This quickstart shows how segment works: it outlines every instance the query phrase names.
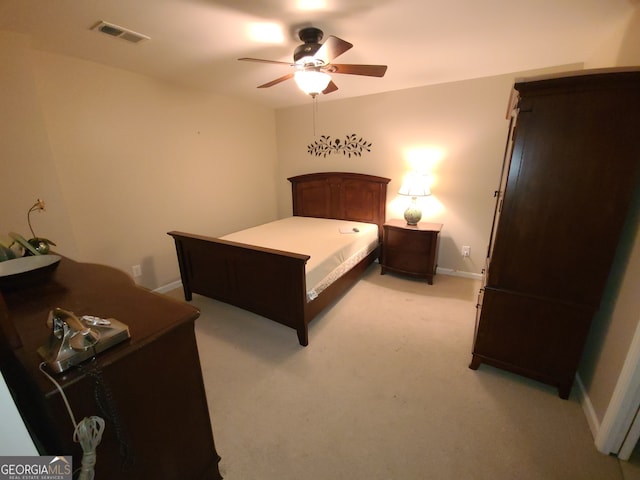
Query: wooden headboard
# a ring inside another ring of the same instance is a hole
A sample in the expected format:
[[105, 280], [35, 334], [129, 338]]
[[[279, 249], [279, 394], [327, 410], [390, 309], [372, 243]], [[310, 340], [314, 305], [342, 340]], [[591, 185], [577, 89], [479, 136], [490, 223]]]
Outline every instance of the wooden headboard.
[[301, 216], [327, 218], [374, 223], [378, 224], [380, 236], [382, 233], [382, 226], [386, 218], [386, 201], [387, 185], [391, 179], [364, 174], [341, 172], [325, 172], [300, 175], [288, 178], [292, 185], [293, 216]]

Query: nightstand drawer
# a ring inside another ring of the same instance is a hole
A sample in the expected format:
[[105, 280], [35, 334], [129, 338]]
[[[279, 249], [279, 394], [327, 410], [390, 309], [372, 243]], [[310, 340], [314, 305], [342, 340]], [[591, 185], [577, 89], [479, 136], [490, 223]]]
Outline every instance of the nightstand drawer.
[[431, 250], [432, 242], [437, 240], [437, 236], [433, 236], [433, 232], [409, 231], [390, 227], [385, 232], [384, 240], [388, 248], [396, 249], [397, 248], [409, 253], [422, 254], [429, 252]]
[[383, 235], [382, 250], [380, 262], [381, 266], [381, 274], [391, 271], [398, 273], [424, 278], [431, 284], [435, 275], [439, 237], [438, 236], [443, 224], [428, 223], [424, 222], [411, 226], [400, 220], [391, 220], [383, 225]]
[[432, 265], [431, 259], [426, 255], [417, 255], [409, 254], [405, 251], [397, 249], [388, 248], [384, 250], [383, 264], [388, 267], [398, 271], [418, 275], [433, 275], [435, 266], [436, 265]]

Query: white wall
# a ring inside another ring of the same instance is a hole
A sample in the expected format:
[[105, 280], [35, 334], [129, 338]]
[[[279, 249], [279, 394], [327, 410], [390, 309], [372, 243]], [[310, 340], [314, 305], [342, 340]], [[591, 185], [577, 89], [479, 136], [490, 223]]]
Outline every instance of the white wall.
[[[401, 218], [410, 199], [396, 195], [404, 175], [414, 168], [414, 154], [429, 156], [434, 151], [438, 152], [437, 158], [427, 158], [427, 164], [432, 176], [432, 196], [423, 201], [423, 221], [443, 223], [438, 262], [438, 267], [461, 273], [479, 274], [484, 266], [495, 203], [493, 192], [497, 189], [508, 127], [506, 115], [509, 96], [515, 78], [535, 73], [531, 72], [497, 76], [391, 92], [331, 102], [330, 95], [320, 97], [317, 106], [315, 137], [314, 130], [313, 105], [310, 98], [308, 106], [277, 110], [277, 140], [279, 161], [278, 192], [280, 217], [291, 213], [290, 189], [285, 179], [289, 176], [317, 171], [351, 171], [389, 177], [387, 218]], [[371, 142], [371, 152], [349, 158], [341, 154], [317, 157], [308, 153], [308, 145], [323, 135], [342, 140], [352, 132]], [[546, 72], [579, 69], [581, 64], [544, 70]], [[463, 245], [471, 246], [471, 258], [463, 258], [460, 252]], [[363, 82], [380, 80], [362, 78]]]
[[60, 182], [49, 143], [48, 133], [44, 124], [42, 110], [35, 86], [35, 81], [31, 65], [28, 38], [0, 31], [0, 132], [0, 241], [9, 243], [8, 233], [14, 231], [30, 238], [26, 214], [37, 198], [43, 198], [47, 204], [47, 211], [33, 215], [33, 225], [36, 235], [53, 239], [70, 255], [77, 255], [75, 238], [72, 233], [71, 222], [62, 193]]
[[48, 211], [32, 216], [37, 233], [58, 243], [57, 251], [81, 261], [107, 264], [131, 273], [131, 265], [142, 264], [143, 276], [138, 280], [144, 286], [154, 288], [178, 279], [179, 275], [172, 239], [165, 233], [173, 229], [212, 235], [219, 235], [276, 218], [275, 182], [276, 166], [275, 116], [272, 110], [227, 98], [179, 88], [143, 76], [85, 61], [37, 51], [9, 36], [0, 38], [0, 53], [12, 64], [3, 63], [0, 91], [4, 111], [2, 115], [4, 130], [0, 156], [11, 161], [0, 177], [0, 215], [3, 220], [0, 235], [13, 230], [28, 236], [26, 213], [37, 197], [45, 200]]

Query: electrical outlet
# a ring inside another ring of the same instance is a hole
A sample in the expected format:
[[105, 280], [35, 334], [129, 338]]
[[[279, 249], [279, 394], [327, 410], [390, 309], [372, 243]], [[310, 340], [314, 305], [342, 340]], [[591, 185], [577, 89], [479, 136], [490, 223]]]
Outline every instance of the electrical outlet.
[[469, 257], [470, 255], [470, 246], [463, 246], [462, 249], [462, 256], [465, 257]]
[[140, 265], [133, 265], [132, 267], [132, 271], [133, 277], [138, 277], [142, 276], [142, 270]]

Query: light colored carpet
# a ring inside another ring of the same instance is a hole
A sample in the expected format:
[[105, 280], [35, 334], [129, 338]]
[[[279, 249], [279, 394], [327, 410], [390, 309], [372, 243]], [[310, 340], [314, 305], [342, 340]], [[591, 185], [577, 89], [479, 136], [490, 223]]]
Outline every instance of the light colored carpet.
[[308, 348], [298, 346], [296, 331], [239, 309], [196, 295], [192, 303], [202, 310], [195, 327], [217, 449], [222, 458], [220, 469], [226, 480], [404, 480], [417, 479], [622, 480], [624, 474], [617, 458], [598, 453], [575, 392], [569, 400], [561, 400], [553, 388], [483, 365], [477, 372], [469, 369], [475, 318], [475, 305], [479, 282], [459, 277], [437, 275], [433, 284], [388, 274], [381, 276], [375, 263], [353, 288], [311, 323]]

